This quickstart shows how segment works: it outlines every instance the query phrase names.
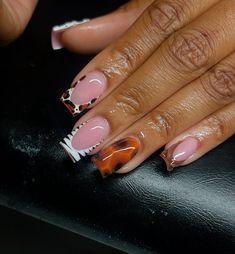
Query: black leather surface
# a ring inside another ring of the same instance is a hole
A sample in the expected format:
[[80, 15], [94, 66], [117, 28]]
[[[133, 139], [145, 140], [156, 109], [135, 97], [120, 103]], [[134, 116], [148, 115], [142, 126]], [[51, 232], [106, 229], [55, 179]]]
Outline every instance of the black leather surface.
[[171, 253], [178, 250], [182, 253], [192, 253], [196, 251], [200, 253], [235, 253], [235, 136], [196, 162], [169, 174], [165, 172], [163, 162], [156, 153], [132, 173], [125, 175], [115, 175], [107, 179], [103, 180], [87, 158], [78, 164], [73, 164], [61, 148], [58, 143], [70, 130], [75, 121], [70, 115], [58, 99], [63, 90], [67, 88], [74, 75], [89, 61], [90, 57], [75, 55], [64, 50], [53, 52], [50, 47], [50, 27], [68, 20], [94, 16], [105, 12], [121, 2], [120, 1], [85, 1], [41, 1], [31, 23], [22, 37], [11, 45], [0, 50], [1, 68], [1, 88], [0, 153], [1, 163], [0, 178], [0, 203], [90, 238], [118, 248], [130, 253]]
[[124, 254], [121, 251], [82, 236], [70, 231], [43, 221], [39, 220], [36, 218], [8, 208], [0, 206], [0, 253], [7, 254], [83, 254], [90, 254], [94, 253], [111, 254]]

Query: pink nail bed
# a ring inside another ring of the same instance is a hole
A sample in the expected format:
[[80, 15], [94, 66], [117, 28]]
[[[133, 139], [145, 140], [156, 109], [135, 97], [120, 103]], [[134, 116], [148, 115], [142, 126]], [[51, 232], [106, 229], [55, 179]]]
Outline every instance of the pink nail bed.
[[83, 157], [88, 154], [100, 144], [108, 135], [110, 131], [109, 123], [108, 122], [105, 118], [98, 116], [93, 118], [82, 124], [73, 130], [71, 134], [69, 134], [66, 138], [65, 137], [63, 142], [59, 142], [62, 146], [70, 156], [73, 161], [76, 162], [80, 160], [83, 155]]
[[188, 137], [183, 140], [173, 145], [169, 148], [166, 150], [162, 152], [161, 156], [165, 161], [167, 165], [167, 169], [170, 171], [175, 167], [179, 166], [185, 161], [193, 155], [197, 150], [199, 146], [199, 142], [196, 138], [192, 137]]
[[89, 19], [84, 19], [81, 21], [71, 21], [66, 23], [62, 25], [55, 26], [52, 28], [51, 37], [51, 44], [53, 49], [56, 50], [63, 48], [63, 46], [61, 42], [61, 36], [62, 32], [63, 32], [67, 29], [74, 26], [84, 23], [89, 21]]
[[75, 116], [96, 102], [96, 101], [105, 90], [107, 85], [107, 80], [104, 74], [100, 71], [93, 71], [91, 72], [90, 72], [79, 80], [75, 82], [74, 83], [71, 88], [64, 92], [61, 98], [62, 101], [72, 114], [74, 116]]
[[190, 137], [188, 137], [178, 145], [175, 149], [173, 153], [173, 160], [176, 161], [184, 161], [190, 157], [196, 151], [198, 147], [198, 140], [194, 138]]

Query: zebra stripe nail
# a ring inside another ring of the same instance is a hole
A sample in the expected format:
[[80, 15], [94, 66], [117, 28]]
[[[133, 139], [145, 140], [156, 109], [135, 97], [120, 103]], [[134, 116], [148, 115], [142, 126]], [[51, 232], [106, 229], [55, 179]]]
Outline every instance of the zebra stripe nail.
[[81, 158], [86, 156], [87, 155], [94, 149], [102, 143], [109, 133], [109, 125], [106, 119], [105, 119], [101, 117], [95, 117], [85, 122], [77, 127], [68, 135], [64, 138], [63, 142], [60, 142], [60, 144], [70, 156], [73, 162], [78, 162]]

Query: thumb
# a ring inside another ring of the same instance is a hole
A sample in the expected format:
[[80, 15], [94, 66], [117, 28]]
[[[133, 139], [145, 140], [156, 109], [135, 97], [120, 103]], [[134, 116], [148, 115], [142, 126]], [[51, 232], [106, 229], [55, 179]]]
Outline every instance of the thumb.
[[17, 38], [24, 30], [28, 23], [31, 17], [36, 5], [38, 1], [39, 0], [0, 0], [0, 46], [3, 46], [11, 42]]
[[65, 30], [61, 30], [61, 33], [58, 37], [58, 33], [52, 32], [52, 45], [54, 49], [58, 49], [64, 47], [72, 51], [82, 53], [95, 53], [100, 51], [118, 38], [133, 24], [140, 15], [154, 0], [132, 0], [115, 11], [111, 13], [71, 27]]

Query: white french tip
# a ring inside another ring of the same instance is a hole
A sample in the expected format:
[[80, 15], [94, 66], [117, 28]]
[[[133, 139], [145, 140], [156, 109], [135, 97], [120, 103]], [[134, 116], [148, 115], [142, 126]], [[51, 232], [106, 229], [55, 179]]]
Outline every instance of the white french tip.
[[51, 36], [51, 45], [53, 50], [58, 50], [63, 48], [63, 46], [60, 41], [60, 37], [61, 33], [56, 32], [52, 31]]
[[51, 43], [52, 47], [54, 50], [58, 50], [62, 48], [63, 48], [63, 46], [61, 42], [61, 33], [67, 29], [74, 26], [85, 23], [91, 20], [89, 19], [84, 19], [80, 21], [75, 21], [67, 22], [61, 25], [57, 25], [52, 28], [51, 37]]
[[79, 159], [78, 155], [76, 159], [75, 159], [72, 154], [68, 146], [66, 145], [62, 142], [58, 143], [61, 145], [69, 156], [73, 162], [74, 163], [78, 162], [81, 158], [81, 156]]
[[74, 136], [77, 132], [79, 129], [79, 127], [77, 127], [77, 129], [72, 131], [70, 135], [69, 133], [63, 140], [63, 142], [58, 143], [63, 147], [66, 152], [70, 157], [74, 163], [79, 161], [83, 157], [87, 156], [92, 150], [100, 144], [100, 143], [94, 146], [87, 148], [83, 150], [76, 150], [72, 145], [72, 140]]

